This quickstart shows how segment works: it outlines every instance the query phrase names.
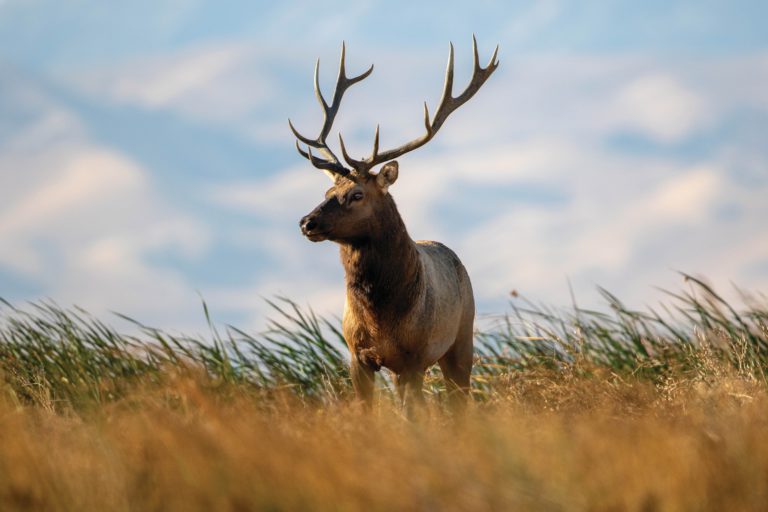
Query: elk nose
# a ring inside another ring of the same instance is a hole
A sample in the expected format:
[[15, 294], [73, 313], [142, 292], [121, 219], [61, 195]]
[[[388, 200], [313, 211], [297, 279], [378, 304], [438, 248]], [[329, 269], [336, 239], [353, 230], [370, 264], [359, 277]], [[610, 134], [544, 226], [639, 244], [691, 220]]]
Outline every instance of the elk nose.
[[306, 216], [301, 219], [300, 224], [301, 230], [305, 233], [310, 232], [316, 228], [317, 228], [317, 222], [310, 216]]

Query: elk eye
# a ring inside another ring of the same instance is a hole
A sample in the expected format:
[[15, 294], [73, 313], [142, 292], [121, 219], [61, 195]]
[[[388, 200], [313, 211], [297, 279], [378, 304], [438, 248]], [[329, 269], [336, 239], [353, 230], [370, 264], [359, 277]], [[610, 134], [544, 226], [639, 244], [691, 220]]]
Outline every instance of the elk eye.
[[362, 199], [363, 197], [363, 193], [359, 191], [357, 191], [352, 194], [350, 198], [351, 201], [358, 201]]

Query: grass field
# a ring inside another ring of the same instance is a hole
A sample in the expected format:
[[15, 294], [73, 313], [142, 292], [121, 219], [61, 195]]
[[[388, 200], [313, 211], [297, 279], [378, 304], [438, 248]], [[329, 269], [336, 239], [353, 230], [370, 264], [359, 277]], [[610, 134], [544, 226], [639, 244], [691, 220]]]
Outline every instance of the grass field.
[[0, 510], [493, 510], [612, 511], [765, 510], [768, 499], [768, 309], [764, 299], [746, 297], [738, 307], [727, 303], [703, 282], [687, 275], [686, 290], [670, 295], [658, 310], [630, 311], [606, 291], [606, 312], [550, 309], [515, 299], [509, 314], [478, 334], [472, 405], [464, 416], [454, 417], [444, 408], [444, 394], [437, 370], [428, 377], [429, 412], [417, 421], [406, 421], [393, 399], [388, 379], [380, 379], [375, 412], [364, 415], [351, 398], [344, 345], [336, 326], [285, 300], [277, 300], [270, 332], [253, 335], [231, 328], [202, 339], [175, 336], [141, 325], [139, 335], [125, 335], [81, 312], [42, 302], [19, 309], [5, 303], [0, 324]]

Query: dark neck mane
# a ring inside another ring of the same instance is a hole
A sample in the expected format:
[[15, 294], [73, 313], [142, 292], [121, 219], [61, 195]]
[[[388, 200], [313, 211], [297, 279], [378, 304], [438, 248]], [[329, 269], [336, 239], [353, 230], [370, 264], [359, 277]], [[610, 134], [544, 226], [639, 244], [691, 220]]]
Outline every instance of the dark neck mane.
[[401, 217], [391, 196], [387, 195], [383, 199], [383, 204], [374, 215], [370, 234], [366, 239], [348, 243], [341, 243], [341, 260], [345, 269], [347, 290], [350, 306], [377, 323], [394, 320], [409, 312], [416, 300], [422, 284], [422, 274], [416, 246], [408, 234]]

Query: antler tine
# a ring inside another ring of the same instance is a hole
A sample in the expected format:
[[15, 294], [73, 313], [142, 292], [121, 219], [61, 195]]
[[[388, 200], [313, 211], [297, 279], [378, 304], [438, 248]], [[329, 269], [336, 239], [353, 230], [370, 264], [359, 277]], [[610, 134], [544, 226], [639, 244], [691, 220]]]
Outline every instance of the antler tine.
[[[360, 75], [350, 78], [346, 77], [345, 64], [345, 45], [343, 41], [342, 46], [338, 75], [330, 107], [322, 94], [319, 83], [319, 58], [316, 62], [314, 74], [314, 89], [315, 95], [323, 111], [323, 124], [318, 137], [314, 139], [304, 136], [298, 132], [289, 119], [289, 126], [297, 140], [297, 148], [300, 154], [309, 160], [315, 167], [333, 172], [342, 176], [350, 175], [350, 170], [343, 166], [327, 144], [326, 139], [330, 132], [345, 91], [352, 85], [368, 77], [373, 72], [373, 65]], [[325, 156], [325, 160], [313, 156], [310, 148], [316, 148]], [[303, 151], [298, 144], [298, 140], [307, 145], [307, 152]]]
[[[330, 131], [344, 94], [349, 87], [366, 78], [372, 73], [374, 67], [373, 64], [365, 72], [355, 77], [347, 78], [345, 68], [345, 44], [343, 41], [338, 74], [332, 103], [329, 108], [323, 99], [323, 106], [325, 118], [324, 125], [319, 138], [324, 141]], [[319, 87], [316, 85], [317, 90], [319, 95]]]
[[361, 162], [350, 157], [346, 149], [344, 141], [341, 133], [338, 134], [339, 142], [343, 157], [347, 164], [356, 169], [358, 164], [362, 163]]
[[300, 155], [309, 160], [309, 153], [302, 150], [298, 140], [295, 143], [297, 151], [298, 151]]
[[339, 164], [328, 160], [324, 160], [316, 157], [312, 154], [311, 147], [308, 146], [307, 150], [308, 156], [308, 160], [317, 168], [331, 171], [335, 173], [343, 176], [347, 176], [350, 171]]
[[397, 148], [379, 153], [378, 148], [378, 127], [373, 154], [368, 158], [362, 161], [349, 158], [345, 151], [344, 157], [347, 163], [363, 174], [376, 165], [391, 160], [420, 147], [430, 141], [436, 134], [450, 114], [464, 104], [477, 92], [498, 66], [497, 56], [499, 47], [497, 46], [486, 68], [480, 67], [476, 39], [473, 34], [473, 74], [469, 84], [462, 93], [455, 97], [452, 94], [454, 74], [454, 48], [451, 42], [449, 46], [449, 55], [442, 95], [434, 116], [430, 122], [429, 110], [425, 101], [424, 106], [424, 122], [426, 132], [420, 137], [404, 144]]
[[376, 158], [378, 153], [379, 145], [380, 124], [379, 126], [377, 123], [374, 140], [374, 144], [371, 157], [372, 160]]
[[307, 146], [307, 151], [302, 150], [299, 144], [299, 141], [296, 141], [296, 148], [299, 154], [308, 160], [317, 168], [330, 171], [341, 176], [348, 176], [350, 171], [340, 164], [331, 161], [318, 158], [313, 155], [311, 151], [311, 146]]
[[[476, 46], [476, 41], [473, 35], [473, 43], [474, 65], [473, 75], [467, 87], [462, 93], [455, 97], [450, 94], [442, 98], [432, 122], [432, 129], [436, 132], [451, 113], [469, 100], [479, 89], [496, 69], [498, 65], [496, 58], [498, 51], [498, 45], [496, 48], [488, 65], [484, 68], [480, 67], [478, 54]], [[450, 77], [451, 81], [453, 77], [453, 72], [452, 51], [449, 64]], [[446, 82], [449, 78], [447, 71]]]
[[319, 57], [316, 61], [314, 72], [314, 90], [316, 98], [325, 112], [328, 110], [328, 106], [322, 94], [319, 83], [319, 69], [320, 61]]
[[497, 43], [497, 45], [487, 67], [487, 68], [491, 68], [494, 70], [498, 67], [499, 63], [497, 59], [497, 57], [499, 49], [499, 45]]
[[291, 120], [289, 118], [289, 127], [293, 133], [296, 138], [303, 143], [309, 146], [317, 147], [317, 141], [306, 137], [299, 133], [293, 125]]
[[358, 160], [351, 157], [346, 150], [345, 144], [341, 133], [339, 133], [339, 139], [342, 155], [347, 164], [354, 168], [359, 173], [364, 174], [373, 166], [369, 163], [376, 161], [378, 157], [380, 134], [380, 126], [377, 125], [375, 133], [372, 154], [367, 158], [362, 160]]
[[[453, 82], [454, 74], [454, 48], [452, 43], [449, 43], [449, 55], [445, 78], [443, 91], [438, 109], [430, 127], [431, 131], [438, 131], [443, 122], [441, 121], [436, 125], [441, 108], [445, 104], [452, 99]], [[474, 77], [474, 71], [473, 73], [473, 79]]]
[[374, 64], [372, 64], [366, 71], [355, 77], [350, 78], [346, 77], [345, 70], [345, 42], [342, 42], [342, 52], [340, 64], [339, 75], [339, 79], [343, 79], [346, 83], [344, 90], [350, 86], [368, 77], [372, 72], [374, 68]]

